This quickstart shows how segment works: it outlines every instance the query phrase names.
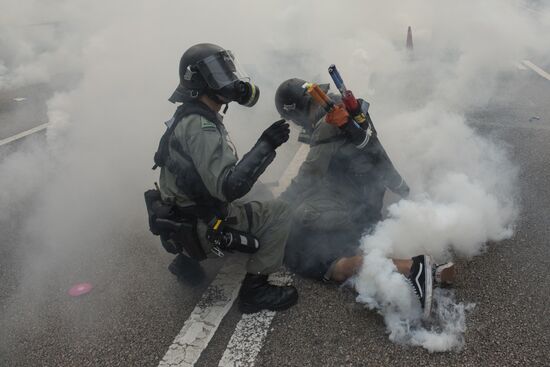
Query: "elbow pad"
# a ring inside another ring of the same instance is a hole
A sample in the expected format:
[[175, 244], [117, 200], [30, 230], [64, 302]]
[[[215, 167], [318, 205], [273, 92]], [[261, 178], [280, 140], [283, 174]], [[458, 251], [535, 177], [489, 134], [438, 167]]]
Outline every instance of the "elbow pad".
[[260, 139], [248, 153], [244, 155], [242, 159], [233, 167], [230, 170], [225, 177], [222, 187], [222, 191], [226, 199], [230, 202], [243, 196], [249, 192], [254, 184], [270, 163], [274, 160], [276, 153], [270, 144], [264, 140]]

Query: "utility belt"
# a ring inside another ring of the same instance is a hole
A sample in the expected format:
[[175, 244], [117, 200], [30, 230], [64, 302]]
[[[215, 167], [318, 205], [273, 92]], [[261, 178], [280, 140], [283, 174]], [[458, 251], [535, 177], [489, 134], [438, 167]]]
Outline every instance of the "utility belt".
[[[181, 207], [173, 203], [163, 201], [158, 187], [144, 192], [150, 231], [161, 238], [161, 242], [166, 251], [173, 254], [178, 254], [184, 252], [190, 257], [199, 261], [206, 259], [207, 255], [199, 239], [197, 232], [197, 224], [198, 220], [205, 222], [208, 226], [206, 237], [211, 245], [211, 251], [218, 256], [224, 256], [224, 251], [231, 252], [235, 251], [253, 253], [259, 249], [259, 240], [249, 233], [239, 231], [230, 227], [230, 220], [226, 219], [226, 208], [196, 205], [187, 207]], [[248, 213], [251, 207], [245, 208], [250, 221]]]

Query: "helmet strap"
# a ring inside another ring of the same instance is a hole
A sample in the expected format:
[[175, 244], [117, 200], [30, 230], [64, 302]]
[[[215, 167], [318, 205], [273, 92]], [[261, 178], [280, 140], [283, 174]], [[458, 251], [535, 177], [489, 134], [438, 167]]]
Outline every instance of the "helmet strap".
[[215, 102], [221, 105], [222, 104], [227, 104], [227, 102], [220, 99], [220, 97], [216, 94], [214, 90], [210, 89], [206, 89], [205, 94], [211, 99]]

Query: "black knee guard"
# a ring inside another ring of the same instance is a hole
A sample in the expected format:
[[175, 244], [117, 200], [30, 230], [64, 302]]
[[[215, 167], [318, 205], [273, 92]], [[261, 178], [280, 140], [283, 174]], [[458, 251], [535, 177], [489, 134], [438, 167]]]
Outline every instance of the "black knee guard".
[[243, 232], [229, 227], [225, 227], [220, 230], [214, 230], [213, 228], [209, 228], [207, 234], [207, 238], [213, 246], [218, 247], [221, 251], [226, 250], [230, 252], [235, 251], [247, 253], [255, 253], [259, 248], [260, 244], [257, 238], [256, 238], [249, 233]]

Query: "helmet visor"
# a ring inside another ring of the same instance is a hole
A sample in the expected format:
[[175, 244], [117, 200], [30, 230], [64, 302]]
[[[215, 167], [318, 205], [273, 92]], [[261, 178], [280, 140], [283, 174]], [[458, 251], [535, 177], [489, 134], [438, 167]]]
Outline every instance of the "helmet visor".
[[208, 57], [198, 62], [197, 63], [197, 68], [210, 88], [216, 90], [220, 89], [233, 82], [239, 80], [249, 80], [249, 78], [233, 55], [231, 51], [228, 50], [224, 50]]

